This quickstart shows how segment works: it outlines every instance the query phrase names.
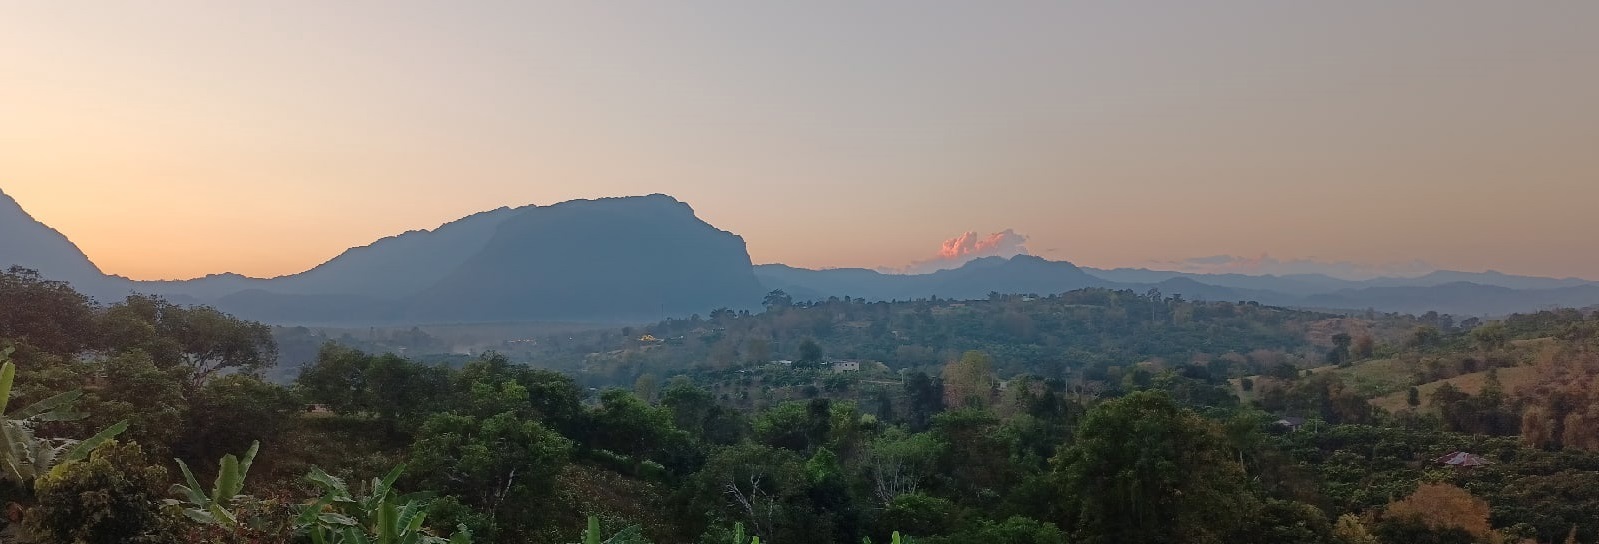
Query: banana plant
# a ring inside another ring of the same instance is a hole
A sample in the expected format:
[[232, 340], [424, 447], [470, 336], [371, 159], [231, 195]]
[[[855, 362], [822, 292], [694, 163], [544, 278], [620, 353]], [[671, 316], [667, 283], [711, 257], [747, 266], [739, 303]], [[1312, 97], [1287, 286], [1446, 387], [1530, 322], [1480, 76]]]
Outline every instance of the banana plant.
[[734, 544], [761, 544], [760, 536], [747, 537], [746, 534], [745, 529], [742, 523], [735, 523], [734, 528]]
[[314, 544], [471, 544], [471, 534], [463, 525], [448, 539], [431, 535], [423, 529], [428, 494], [400, 495], [393, 487], [403, 470], [403, 464], [382, 478], [373, 478], [360, 493], [352, 493], [342, 480], [314, 466], [307, 478], [324, 492], [319, 499], [301, 508], [296, 524], [297, 531], [306, 533]]
[[[912, 544], [913, 540], [908, 537], [902, 537], [901, 533], [897, 531], [892, 533], [890, 544]], [[864, 544], [872, 544], [872, 540], [868, 537], [863, 537], [862, 542]]]
[[637, 525], [630, 526], [617, 533], [608, 539], [603, 539], [599, 518], [591, 515], [588, 519], [588, 526], [583, 535], [582, 544], [648, 544], [642, 533], [642, 529]]
[[82, 395], [81, 391], [64, 392], [36, 402], [26, 407], [7, 413], [16, 373], [15, 365], [9, 360], [13, 347], [0, 350], [0, 394], [0, 448], [0, 467], [5, 477], [22, 484], [31, 481], [57, 465], [86, 458], [95, 448], [125, 431], [129, 421], [121, 421], [82, 441], [58, 438], [43, 438], [36, 436], [35, 429], [41, 424], [51, 422], [76, 421], [88, 415], [73, 411], [72, 406]]
[[184, 499], [166, 499], [166, 504], [180, 506], [186, 517], [203, 524], [231, 527], [237, 525], [238, 521], [232, 509], [233, 504], [248, 497], [242, 494], [244, 482], [259, 448], [259, 442], [255, 441], [241, 459], [231, 454], [225, 455], [221, 460], [217, 477], [208, 495], [200, 485], [190, 469], [181, 459], [175, 459], [188, 485], [174, 484], [169, 490]]

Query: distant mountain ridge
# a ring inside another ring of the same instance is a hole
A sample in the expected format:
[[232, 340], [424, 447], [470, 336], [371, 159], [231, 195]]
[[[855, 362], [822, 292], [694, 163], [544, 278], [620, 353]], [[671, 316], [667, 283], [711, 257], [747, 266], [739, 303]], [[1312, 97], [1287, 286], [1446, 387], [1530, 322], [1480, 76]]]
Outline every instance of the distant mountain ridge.
[[69, 282], [81, 292], [93, 297], [110, 298], [126, 293], [133, 286], [132, 282], [104, 274], [100, 268], [64, 234], [34, 218], [13, 198], [0, 190], [0, 271], [15, 266], [36, 270], [49, 279]]
[[1192, 299], [1254, 301], [1267, 304], [1332, 310], [1431, 311], [1461, 315], [1498, 315], [1557, 307], [1599, 306], [1599, 283], [1575, 278], [1547, 278], [1488, 272], [1439, 271], [1412, 278], [1379, 278], [1355, 282], [1318, 274], [1283, 275], [1203, 274], [1141, 269], [1093, 269], [1027, 255], [979, 258], [952, 269], [922, 274], [893, 274], [864, 269], [811, 270], [778, 264], [752, 266], [743, 238], [702, 221], [689, 205], [664, 194], [571, 201], [545, 206], [504, 207], [467, 216], [432, 229], [410, 231], [353, 248], [305, 272], [273, 278], [251, 278], [235, 274], [217, 274], [191, 280], [142, 282], [105, 274], [63, 234], [35, 220], [13, 199], [0, 191], [0, 266], [19, 265], [74, 284], [79, 290], [106, 301], [134, 292], [160, 294], [177, 302], [211, 304], [242, 317], [283, 324], [380, 324], [549, 320], [642, 321], [707, 312], [715, 308], [756, 309], [766, 291], [780, 288], [799, 300], [848, 296], [879, 300], [928, 298], [975, 299], [995, 292], [1045, 295], [1085, 288], [1155, 290]]
[[505, 207], [468, 216], [431, 229], [414, 230], [380, 239], [370, 244], [349, 249], [334, 258], [307, 271], [273, 278], [253, 278], [235, 274], [217, 274], [191, 280], [142, 282], [146, 289], [159, 294], [187, 294], [206, 299], [219, 298], [239, 292], [255, 290], [288, 295], [351, 295], [381, 299], [398, 299], [415, 294], [441, 280], [483, 247], [494, 234], [500, 223], [519, 212], [535, 206], [516, 208]]
[[136, 291], [162, 295], [180, 302], [210, 304], [245, 318], [285, 324], [418, 323], [555, 320], [636, 321], [707, 312], [719, 307], [756, 309], [765, 291], [754, 275], [743, 238], [700, 221], [691, 207], [669, 196], [657, 194], [497, 209], [468, 216], [433, 229], [411, 231], [355, 248], [305, 272], [273, 278], [251, 278], [235, 274], [217, 274], [191, 280], [138, 282], [103, 274], [66, 237], [29, 217], [11, 198], [0, 199], [0, 224], [8, 235], [0, 238], [0, 259], [40, 271], [49, 278], [64, 279], [105, 301]]
[[1114, 283], [1090, 275], [1069, 262], [1046, 260], [1038, 257], [1022, 255], [1010, 258], [990, 257], [976, 259], [960, 267], [921, 274], [892, 274], [863, 269], [808, 270], [779, 264], [756, 266], [756, 274], [767, 287], [784, 290], [800, 298], [825, 298], [829, 296], [852, 296], [875, 300], [905, 300], [935, 296], [960, 299], [982, 298], [994, 291], [1009, 293], [1055, 293], [1091, 287], [1114, 287]]
[[[1157, 289], [1166, 295], [1181, 295], [1189, 299], [1251, 301], [1282, 306], [1344, 311], [1369, 309], [1417, 314], [1434, 311], [1459, 315], [1497, 315], [1540, 310], [1558, 306], [1580, 308], [1599, 305], [1599, 282], [1509, 275], [1496, 272], [1477, 273], [1444, 271], [1413, 278], [1381, 278], [1353, 282], [1322, 275], [1256, 276], [1237, 274], [1203, 274], [1137, 269], [1106, 270], [1074, 267], [1067, 263], [1022, 256], [1010, 260], [1040, 261], [1068, 272], [1054, 278], [1038, 278], [1029, 285], [990, 272], [1005, 269], [1002, 258], [979, 259], [960, 268], [941, 272], [958, 273], [966, 285], [987, 287], [990, 292], [1047, 294], [1075, 288], [1094, 287], [1140, 290]], [[807, 270], [778, 265], [757, 266], [757, 273], [768, 286], [794, 292], [798, 298], [825, 298], [829, 296], [857, 296], [884, 300], [923, 297], [933, 294], [955, 298], [978, 298], [973, 289], [925, 289], [934, 274], [916, 276], [868, 275], [857, 269], [833, 270]]]
[[1347, 280], [1321, 274], [1249, 275], [1235, 273], [1207, 274], [1127, 268], [1111, 269], [1086, 268], [1086, 272], [1108, 280], [1129, 283], [1154, 283], [1174, 278], [1185, 277], [1216, 286], [1269, 290], [1298, 295], [1318, 294], [1344, 289], [1356, 289], [1376, 287], [1432, 287], [1462, 282], [1519, 289], [1551, 289], [1595, 284], [1599, 282], [1575, 278], [1552, 278], [1506, 274], [1497, 271], [1465, 272], [1441, 270], [1415, 277], [1382, 277], [1364, 280]]

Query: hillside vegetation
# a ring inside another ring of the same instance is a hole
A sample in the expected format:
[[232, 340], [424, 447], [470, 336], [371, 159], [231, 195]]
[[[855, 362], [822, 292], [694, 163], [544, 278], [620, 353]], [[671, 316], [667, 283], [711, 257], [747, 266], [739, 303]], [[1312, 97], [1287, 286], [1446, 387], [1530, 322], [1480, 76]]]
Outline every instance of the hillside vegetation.
[[[724, 312], [623, 330], [562, 332], [529, 343], [530, 366], [493, 353], [429, 363], [327, 342], [287, 386], [263, 380], [279, 349], [267, 327], [208, 309], [137, 296], [109, 305], [94, 305], [69, 287], [18, 270], [0, 275], [0, 387], [15, 391], [1, 413], [10, 447], [0, 449], [6, 498], [15, 507], [4, 538], [52, 542], [312, 542], [687, 543], [749, 542], [1104, 543], [1228, 542], [1232, 543], [1599, 542], [1599, 351], [1599, 318], [1574, 311], [1545, 312], [1488, 323], [1457, 322], [1445, 316], [1340, 316], [1100, 289], [1042, 297], [995, 295], [984, 301], [796, 304], [775, 292], [765, 313]], [[1419, 394], [1392, 410], [1385, 393], [1407, 371]], [[1463, 450], [1485, 464], [1471, 468], [1444, 467], [1437, 459]], [[827, 364], [835, 357], [862, 363], [859, 371]]]

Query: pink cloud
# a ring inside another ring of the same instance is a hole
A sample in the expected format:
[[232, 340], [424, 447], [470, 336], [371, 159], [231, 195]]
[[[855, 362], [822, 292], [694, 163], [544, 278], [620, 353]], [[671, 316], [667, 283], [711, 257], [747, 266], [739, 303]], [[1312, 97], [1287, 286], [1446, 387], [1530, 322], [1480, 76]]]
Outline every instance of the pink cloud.
[[976, 259], [986, 257], [1008, 257], [1030, 254], [1026, 246], [1028, 237], [1017, 233], [1011, 228], [984, 236], [979, 236], [977, 232], [970, 231], [944, 241], [936, 254], [929, 259], [918, 261], [902, 268], [885, 268], [880, 270], [896, 273], [926, 273], [944, 269], [955, 268]]

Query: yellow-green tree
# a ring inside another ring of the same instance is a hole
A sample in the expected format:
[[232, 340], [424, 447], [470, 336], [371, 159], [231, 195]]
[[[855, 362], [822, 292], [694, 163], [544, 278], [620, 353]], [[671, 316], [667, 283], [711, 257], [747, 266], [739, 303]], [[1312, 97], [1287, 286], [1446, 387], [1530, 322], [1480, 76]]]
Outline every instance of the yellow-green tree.
[[945, 366], [943, 373], [943, 380], [946, 406], [953, 408], [967, 407], [980, 408], [990, 406], [994, 393], [993, 365], [991, 358], [985, 353], [978, 351], [966, 351], [960, 359]]

